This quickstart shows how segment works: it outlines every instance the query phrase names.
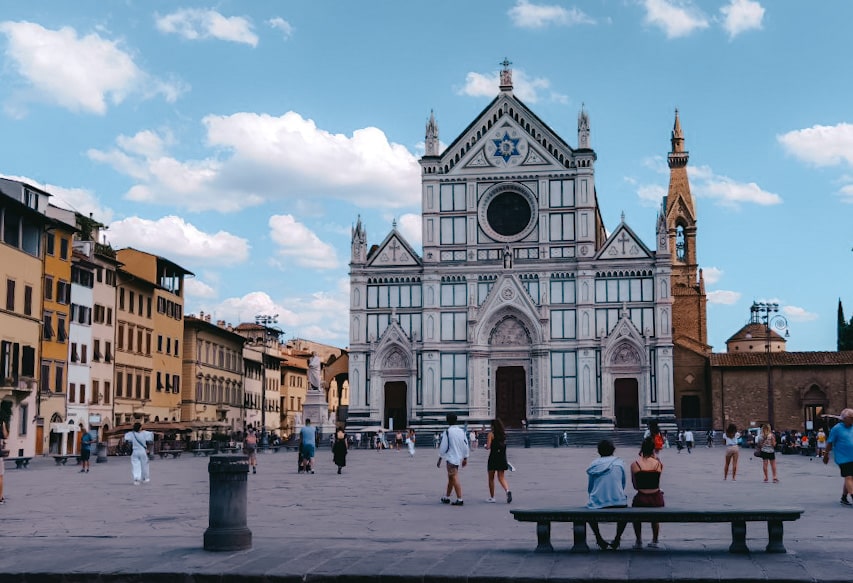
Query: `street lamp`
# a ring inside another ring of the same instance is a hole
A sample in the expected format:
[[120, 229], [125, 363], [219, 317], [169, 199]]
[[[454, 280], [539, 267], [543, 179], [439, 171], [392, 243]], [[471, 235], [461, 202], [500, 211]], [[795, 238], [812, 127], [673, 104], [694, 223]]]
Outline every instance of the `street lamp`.
[[267, 406], [266, 395], [266, 363], [267, 341], [271, 334], [274, 334], [276, 338], [280, 337], [282, 331], [272, 325], [277, 323], [278, 314], [272, 315], [266, 315], [263, 314], [254, 316], [256, 324], [262, 326], [264, 331], [263, 340], [263, 347], [261, 352], [262, 358], [262, 377], [261, 422], [262, 426], [261, 435], [261, 449], [265, 451], [268, 446], [269, 442], [266, 425], [266, 410]]
[[772, 429], [775, 430], [774, 406], [774, 396], [773, 381], [771, 365], [771, 329], [774, 328], [785, 331], [785, 338], [790, 337], [788, 325], [788, 322], [784, 315], [778, 313], [779, 309], [778, 303], [753, 302], [751, 307], [752, 321], [762, 323], [765, 328], [765, 347], [767, 359], [768, 416], [768, 421]]

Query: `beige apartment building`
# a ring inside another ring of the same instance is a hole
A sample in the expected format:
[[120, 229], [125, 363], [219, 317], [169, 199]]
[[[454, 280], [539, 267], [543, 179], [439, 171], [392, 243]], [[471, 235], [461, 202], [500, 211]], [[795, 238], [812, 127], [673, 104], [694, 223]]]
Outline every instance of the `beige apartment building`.
[[[146, 294], [134, 304], [133, 295], [126, 298], [128, 313], [135, 311], [137, 316], [147, 318], [150, 327], [135, 330], [137, 353], [144, 353], [150, 360], [150, 391], [146, 390], [142, 410], [147, 419], [155, 421], [179, 421], [181, 413], [181, 375], [183, 366], [181, 348], [183, 337], [183, 278], [193, 273], [164, 258], [131, 248], [125, 248], [117, 251], [117, 258], [123, 265], [122, 271], [136, 279], [145, 281], [150, 287], [150, 294]], [[121, 312], [122, 292], [119, 288], [119, 311]], [[143, 341], [144, 347], [138, 346]]]
[[243, 347], [245, 339], [222, 321], [212, 324], [209, 316], [202, 313], [200, 317], [186, 316], [184, 320], [183, 353], [183, 376], [185, 380], [182, 391], [181, 421], [216, 421], [228, 424], [230, 431], [236, 432], [244, 430], [244, 404], [245, 396], [243, 380]]
[[41, 212], [47, 204], [48, 194], [11, 181], [0, 180], [0, 281], [5, 293], [0, 309], [0, 420], [8, 424], [9, 436], [5, 444], [11, 456], [31, 456], [35, 454], [38, 429], [43, 429], [38, 409], [39, 401], [36, 366], [40, 358], [40, 345], [42, 281], [42, 252], [43, 234], [50, 221]]
[[253, 427], [268, 434], [274, 432], [279, 435], [281, 427], [281, 357], [280, 330], [273, 327], [250, 323], [241, 323], [233, 330], [246, 339], [243, 351], [244, 358], [250, 373], [252, 369], [252, 362], [260, 362], [260, 386], [264, 388], [258, 394], [254, 393], [258, 384], [256, 379], [246, 378], [246, 395], [249, 402], [260, 404], [259, 418], [254, 422], [255, 417], [247, 414], [246, 427]]
[[281, 436], [291, 436], [303, 426], [302, 406], [305, 400], [308, 384], [308, 359], [311, 355], [300, 351], [294, 354], [294, 349], [287, 347], [282, 350], [281, 379]]
[[154, 366], [152, 355], [152, 339], [154, 332], [154, 325], [152, 305], [155, 289], [155, 284], [121, 268], [116, 269], [117, 289], [115, 350], [114, 405], [113, 409], [115, 425], [130, 423], [138, 420], [143, 422], [152, 421], [156, 418], [148, 407], [152, 397], [152, 374]]

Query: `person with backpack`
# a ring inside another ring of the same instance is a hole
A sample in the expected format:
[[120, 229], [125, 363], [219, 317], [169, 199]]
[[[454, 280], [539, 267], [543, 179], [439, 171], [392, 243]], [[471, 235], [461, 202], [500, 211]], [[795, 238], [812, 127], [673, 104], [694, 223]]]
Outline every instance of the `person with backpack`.
[[125, 433], [124, 441], [130, 443], [132, 447], [131, 461], [133, 484], [137, 485], [150, 482], [150, 476], [148, 452], [148, 443], [153, 443], [154, 439], [154, 435], [151, 431], [143, 430], [140, 421], [133, 424], [133, 431]]
[[[446, 468], [448, 477], [445, 496], [441, 497], [441, 503], [460, 507], [464, 504], [462, 496], [462, 488], [458, 475], [460, 468], [466, 467], [470, 451], [464, 430], [456, 424], [458, 416], [454, 413], [447, 413], [446, 418], [449, 427], [442, 435], [439, 450], [440, 456], [437, 463], [437, 467], [441, 466], [442, 458], [446, 463]], [[456, 500], [452, 502], [450, 498], [451, 492], [455, 492]]]

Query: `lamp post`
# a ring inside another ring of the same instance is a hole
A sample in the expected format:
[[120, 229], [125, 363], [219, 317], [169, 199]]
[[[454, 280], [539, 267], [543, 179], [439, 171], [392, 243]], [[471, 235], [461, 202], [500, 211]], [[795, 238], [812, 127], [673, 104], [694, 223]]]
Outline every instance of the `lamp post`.
[[261, 352], [262, 360], [262, 377], [261, 420], [262, 427], [261, 432], [261, 450], [264, 451], [267, 449], [269, 442], [266, 425], [266, 410], [267, 406], [266, 393], [266, 361], [267, 343], [271, 333], [278, 339], [283, 331], [271, 325], [277, 323], [278, 314], [272, 315], [267, 315], [261, 314], [254, 317], [257, 324], [263, 327], [263, 347]]
[[788, 326], [788, 322], [784, 315], [778, 313], [779, 309], [778, 303], [753, 302], [751, 308], [751, 312], [753, 316], [753, 321], [763, 323], [765, 330], [765, 348], [767, 360], [768, 418], [768, 422], [773, 430], [775, 430], [775, 417], [774, 412], [775, 402], [771, 362], [771, 329], [774, 328], [785, 331], [785, 338], [790, 337]]

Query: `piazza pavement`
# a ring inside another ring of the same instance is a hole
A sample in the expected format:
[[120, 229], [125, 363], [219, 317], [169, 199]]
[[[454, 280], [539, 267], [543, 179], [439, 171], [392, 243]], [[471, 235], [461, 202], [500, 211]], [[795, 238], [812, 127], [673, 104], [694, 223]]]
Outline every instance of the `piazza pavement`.
[[[596, 455], [594, 448], [510, 448], [508, 457], [518, 470], [507, 474], [515, 500], [506, 505], [499, 487], [498, 503], [487, 504], [486, 449], [474, 449], [468, 467], [461, 471], [465, 505], [457, 508], [439, 503], [446, 481], [445, 469], [436, 469], [437, 451], [420, 447], [413, 459], [404, 451], [351, 450], [344, 473], [338, 476], [328, 448], [319, 449], [315, 475], [298, 475], [296, 452], [259, 454], [258, 474], [248, 476], [248, 525], [254, 536], [251, 550], [217, 553], [203, 551], [203, 534], [208, 525], [208, 458], [187, 456], [151, 462], [151, 484], [132, 485], [129, 457], [111, 457], [85, 474], [72, 464], [57, 467], [51, 458], [35, 458], [25, 470], [6, 462], [5, 493], [8, 502], [0, 508], [0, 581], [120, 581], [124, 582], [301, 581], [331, 582], [512, 581], [797, 581], [853, 581], [853, 508], [838, 504], [842, 483], [837, 466], [802, 456], [778, 456], [780, 484], [762, 483], [761, 462], [742, 449], [737, 482], [722, 480], [723, 447], [698, 448], [691, 454], [664, 449], [662, 486], [668, 507], [708, 508], [799, 507], [806, 511], [800, 521], [784, 523], [787, 555], [763, 553], [768, 536], [764, 523], [749, 523], [747, 533], [748, 555], [729, 555], [730, 524], [662, 524], [660, 550], [631, 551], [632, 529], [626, 530], [622, 550], [571, 554], [571, 523], [553, 524], [554, 554], [535, 554], [535, 524], [515, 522], [509, 509], [584, 505], [587, 501], [585, 468]], [[630, 463], [637, 452], [621, 447], [615, 453]], [[602, 526], [604, 536], [611, 539], [616, 525]], [[644, 525], [644, 540], [650, 539], [649, 525]]]

